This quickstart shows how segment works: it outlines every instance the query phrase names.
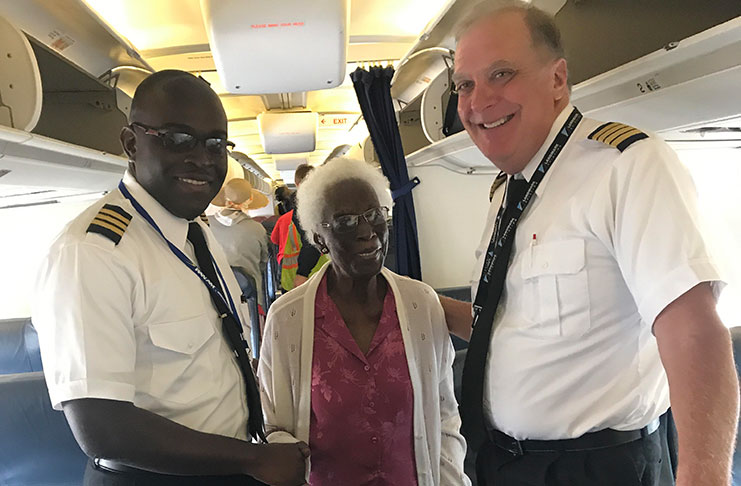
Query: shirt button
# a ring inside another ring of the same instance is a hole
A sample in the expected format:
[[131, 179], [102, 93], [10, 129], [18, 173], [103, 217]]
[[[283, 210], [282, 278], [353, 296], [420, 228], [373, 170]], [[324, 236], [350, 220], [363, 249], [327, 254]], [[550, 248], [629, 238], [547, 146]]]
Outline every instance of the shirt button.
[[376, 443], [378, 442], [378, 438], [376, 436], [372, 436], [374, 437], [371, 437], [371, 442], [375, 444]]
[[370, 407], [374, 407], [375, 405], [375, 403], [371, 401], [370, 403], [369, 401], [369, 405]]
[[545, 269], [547, 269], [549, 266], [548, 262], [546, 262], [542, 264], [542, 268]]
[[365, 365], [364, 368], [365, 371], [370, 371], [370, 367], [369, 365]]
[[193, 344], [192, 343], [188, 343], [187, 347], [188, 349], [192, 349], [193, 348]]

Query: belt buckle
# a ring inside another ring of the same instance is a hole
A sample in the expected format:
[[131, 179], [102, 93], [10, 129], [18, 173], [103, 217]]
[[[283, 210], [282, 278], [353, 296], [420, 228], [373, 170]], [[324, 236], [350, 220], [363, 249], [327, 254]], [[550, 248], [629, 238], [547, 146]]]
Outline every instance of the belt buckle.
[[524, 455], [524, 451], [523, 450], [521, 444], [517, 439], [511, 438], [511, 440], [508, 440], [506, 446], [502, 447], [511, 454], [517, 457]]

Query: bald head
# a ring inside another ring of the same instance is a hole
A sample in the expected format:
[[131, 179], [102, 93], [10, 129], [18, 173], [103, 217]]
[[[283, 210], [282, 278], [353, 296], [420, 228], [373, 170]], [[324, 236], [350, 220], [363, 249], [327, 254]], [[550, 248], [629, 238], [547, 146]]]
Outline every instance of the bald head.
[[132, 102], [129, 118], [129, 122], [142, 121], [149, 117], [153, 108], [163, 102], [167, 104], [180, 103], [184, 100], [192, 100], [194, 96], [202, 97], [214, 103], [206, 108], [212, 107], [223, 114], [223, 108], [217, 94], [212, 90], [206, 81], [187, 72], [178, 70], [164, 70], [153, 73], [142, 81], [136, 89]]

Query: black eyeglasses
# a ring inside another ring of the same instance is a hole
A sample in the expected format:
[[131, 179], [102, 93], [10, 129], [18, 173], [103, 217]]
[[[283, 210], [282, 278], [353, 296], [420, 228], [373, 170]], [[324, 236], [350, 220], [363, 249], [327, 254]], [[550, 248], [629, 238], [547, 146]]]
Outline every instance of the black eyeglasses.
[[323, 227], [330, 228], [338, 233], [348, 233], [354, 231], [357, 227], [361, 217], [367, 221], [371, 226], [379, 225], [386, 222], [388, 218], [389, 210], [387, 207], [383, 206], [370, 209], [362, 214], [344, 215], [335, 218], [330, 222], [323, 222], [319, 224]]
[[188, 133], [159, 128], [151, 127], [138, 122], [132, 122], [129, 126], [141, 128], [145, 134], [157, 137], [161, 140], [163, 147], [173, 152], [186, 152], [195, 148], [198, 142], [202, 142], [207, 152], [214, 155], [225, 155], [227, 148], [233, 149], [236, 145], [225, 138], [219, 137], [201, 137]]

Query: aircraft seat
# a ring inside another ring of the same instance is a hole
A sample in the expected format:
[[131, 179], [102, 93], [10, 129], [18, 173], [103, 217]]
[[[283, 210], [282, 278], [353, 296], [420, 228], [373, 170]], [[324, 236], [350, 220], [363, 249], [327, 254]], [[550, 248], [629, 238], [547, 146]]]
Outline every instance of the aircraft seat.
[[29, 318], [0, 320], [0, 375], [18, 373], [42, 371], [42, 366], [39, 348], [38, 336]]
[[7, 486], [26, 486], [35, 485], [58, 486], [81, 486], [87, 458], [77, 444], [63, 413], [52, 409], [44, 377], [42, 372], [0, 375], [0, 469], [0, 484]]
[[[739, 437], [741, 434], [741, 422], [737, 427], [737, 443], [733, 458], [732, 475], [732, 486], [741, 486], [741, 448], [738, 443]], [[730, 331], [732, 339], [734, 359], [737, 373], [741, 377], [741, 327], [732, 327]]]
[[231, 267], [237, 281], [242, 291], [243, 302], [248, 303], [251, 331], [250, 342], [253, 358], [259, 358], [260, 342], [260, 321], [258, 311], [257, 288], [255, 278], [247, 272], [246, 268], [233, 266]]

